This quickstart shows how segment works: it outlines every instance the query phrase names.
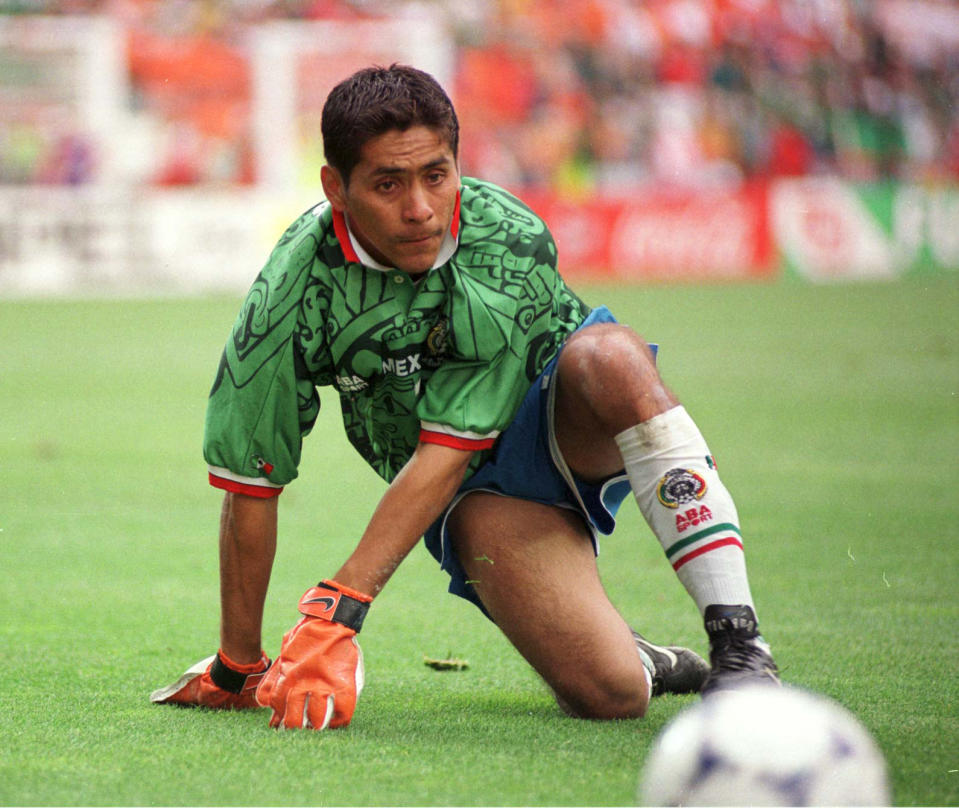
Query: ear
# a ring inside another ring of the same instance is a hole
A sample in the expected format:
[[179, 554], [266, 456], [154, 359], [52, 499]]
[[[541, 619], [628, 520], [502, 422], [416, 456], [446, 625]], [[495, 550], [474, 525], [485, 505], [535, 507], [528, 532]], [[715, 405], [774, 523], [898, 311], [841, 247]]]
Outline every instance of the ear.
[[328, 165], [323, 165], [321, 169], [321, 181], [325, 196], [329, 201], [335, 210], [342, 212], [346, 212], [346, 199], [345, 186], [339, 171]]

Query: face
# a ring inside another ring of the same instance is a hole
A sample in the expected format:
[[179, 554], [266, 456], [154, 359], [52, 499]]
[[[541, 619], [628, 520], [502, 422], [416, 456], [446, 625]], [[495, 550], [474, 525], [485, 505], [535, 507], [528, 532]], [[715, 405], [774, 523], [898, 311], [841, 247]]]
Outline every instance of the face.
[[368, 141], [361, 150], [361, 160], [354, 168], [347, 188], [338, 172], [330, 166], [323, 166], [322, 177], [324, 191], [335, 209], [345, 213], [352, 233], [367, 252], [379, 262], [411, 274], [420, 274], [433, 266], [446, 233], [450, 228], [460, 182], [458, 169], [449, 144], [434, 130], [424, 126], [414, 126], [405, 131], [391, 130]]

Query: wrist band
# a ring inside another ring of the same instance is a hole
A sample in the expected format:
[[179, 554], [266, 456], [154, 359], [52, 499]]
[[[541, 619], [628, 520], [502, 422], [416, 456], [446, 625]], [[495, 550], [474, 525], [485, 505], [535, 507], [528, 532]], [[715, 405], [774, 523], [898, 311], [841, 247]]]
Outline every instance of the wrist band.
[[341, 588], [333, 581], [323, 581], [307, 591], [300, 601], [299, 610], [302, 614], [327, 620], [341, 624], [359, 633], [372, 599], [360, 592], [353, 590], [345, 591], [346, 587]]
[[243, 666], [258, 668], [248, 672], [237, 671], [229, 666], [223, 659], [222, 652], [218, 651], [210, 667], [210, 678], [217, 687], [230, 693], [239, 694], [248, 689], [252, 689], [253, 683], [248, 687], [248, 680], [252, 677], [256, 677], [253, 681], [258, 683], [259, 679], [269, 666], [269, 660], [264, 657], [254, 666]]

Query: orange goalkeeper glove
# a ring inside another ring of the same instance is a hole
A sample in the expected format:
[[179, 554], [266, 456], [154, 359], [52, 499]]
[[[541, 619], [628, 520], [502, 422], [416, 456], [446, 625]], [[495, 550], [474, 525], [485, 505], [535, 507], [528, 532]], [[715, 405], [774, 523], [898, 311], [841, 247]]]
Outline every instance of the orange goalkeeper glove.
[[372, 597], [326, 579], [305, 593], [299, 602], [299, 611], [305, 616], [284, 635], [280, 654], [257, 688], [256, 698], [260, 705], [273, 708], [270, 727], [327, 729], [345, 726], [350, 723], [364, 683], [364, 670], [362, 652], [356, 639]]
[[221, 650], [217, 654], [200, 661], [187, 670], [177, 681], [167, 687], [156, 690], [150, 695], [151, 703], [174, 704], [184, 706], [201, 706], [213, 709], [232, 709], [236, 710], [256, 708], [255, 691], [263, 675], [270, 666], [270, 659], [261, 651], [261, 658], [257, 663], [241, 665], [228, 658]]

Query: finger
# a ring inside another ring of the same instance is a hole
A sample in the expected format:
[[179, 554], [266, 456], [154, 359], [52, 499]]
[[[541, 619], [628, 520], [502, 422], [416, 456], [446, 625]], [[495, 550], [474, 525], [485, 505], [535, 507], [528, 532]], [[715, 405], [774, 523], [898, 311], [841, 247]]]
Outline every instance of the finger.
[[351, 723], [355, 708], [355, 702], [351, 702], [349, 698], [343, 698], [338, 701], [329, 725], [332, 728], [338, 728], [347, 726]]
[[335, 695], [331, 693], [329, 694], [316, 694], [314, 698], [310, 701], [311, 708], [309, 712], [308, 722], [303, 726], [310, 726], [318, 730], [324, 730], [329, 727], [335, 714]]
[[302, 728], [306, 707], [305, 703], [309, 694], [305, 691], [300, 691], [287, 694], [285, 706], [282, 710], [282, 718], [281, 723], [283, 728], [290, 729]]
[[[287, 696], [287, 676], [282, 667], [278, 666], [270, 669], [268, 680], [264, 680], [266, 683], [262, 691], [263, 706], [269, 706], [281, 713], [281, 716], [285, 711], [285, 703]], [[258, 698], [260, 697], [258, 687]]]
[[307, 693], [304, 699], [303, 710], [301, 718], [301, 727], [305, 729], [308, 728], [314, 728], [310, 721], [309, 714], [309, 706], [311, 698], [311, 694]]
[[271, 697], [273, 692], [276, 676], [279, 675], [279, 666], [272, 667], [261, 680], [258, 685], [255, 692], [255, 699], [260, 706], [266, 707], [270, 706]]
[[286, 707], [286, 703], [285, 694], [281, 687], [282, 680], [277, 687], [265, 694], [266, 697], [260, 702], [261, 706], [269, 707], [273, 710], [270, 721], [269, 726], [275, 729], [284, 727], [283, 718]]

